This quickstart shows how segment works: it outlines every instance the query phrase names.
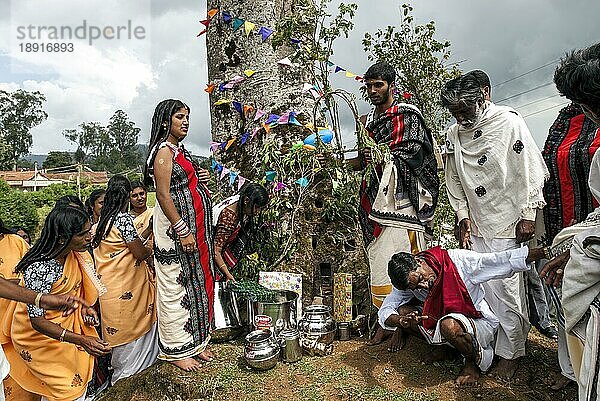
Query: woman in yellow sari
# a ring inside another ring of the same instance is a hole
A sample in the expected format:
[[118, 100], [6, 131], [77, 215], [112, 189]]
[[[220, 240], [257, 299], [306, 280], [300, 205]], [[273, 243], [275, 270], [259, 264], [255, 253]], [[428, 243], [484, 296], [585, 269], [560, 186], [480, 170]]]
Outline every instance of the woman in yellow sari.
[[[10, 378], [24, 391], [32, 395], [42, 396], [42, 400], [55, 401], [84, 400], [87, 383], [91, 380], [95, 356], [102, 356], [110, 351], [109, 345], [99, 339], [93, 326], [97, 323], [97, 317], [92, 308], [82, 305], [78, 312], [65, 316], [62, 312], [46, 310], [40, 307], [38, 301], [31, 305], [11, 303], [3, 319], [0, 334], [0, 342], [11, 365]], [[39, 239], [17, 265], [16, 271], [23, 274], [22, 282], [26, 288], [42, 293], [57, 295], [72, 295], [82, 298], [88, 304], [94, 304], [103, 287], [95, 274], [92, 260], [86, 250], [90, 242], [90, 224], [86, 213], [79, 208], [67, 206], [54, 208], [47, 217]], [[24, 400], [25, 396], [11, 393], [6, 392], [7, 400]]]
[[[145, 238], [152, 234], [152, 219], [154, 208], [147, 207], [147, 188], [142, 182], [138, 181], [131, 182], [130, 205], [130, 213], [134, 218], [134, 224], [136, 229], [141, 236]], [[148, 242], [147, 247], [152, 248]]]
[[103, 339], [108, 342], [113, 349], [111, 359], [113, 374], [111, 380], [111, 384], [145, 369], [155, 362], [158, 354], [158, 341], [156, 325], [155, 293], [156, 289], [151, 268], [146, 262], [152, 262], [152, 250], [144, 245], [152, 230], [147, 228], [140, 236], [136, 230], [133, 218], [127, 211], [130, 199], [131, 185], [127, 177], [116, 175], [109, 180], [95, 238], [93, 242], [95, 259], [99, 275], [108, 292], [100, 297], [100, 305]]
[[[29, 246], [21, 237], [5, 227], [3, 222], [0, 218], [0, 278], [8, 280], [14, 283], [18, 283], [21, 277], [14, 271], [17, 264], [25, 254], [29, 248]], [[0, 299], [0, 321], [8, 306], [9, 301], [5, 299]]]

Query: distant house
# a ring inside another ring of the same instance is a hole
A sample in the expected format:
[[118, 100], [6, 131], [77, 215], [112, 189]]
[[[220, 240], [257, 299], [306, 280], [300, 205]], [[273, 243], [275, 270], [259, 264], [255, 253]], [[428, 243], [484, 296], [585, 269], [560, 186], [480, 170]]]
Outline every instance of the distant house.
[[[38, 170], [36, 176], [36, 171], [0, 171], [0, 178], [8, 183], [12, 188], [27, 191], [33, 191], [38, 190], [53, 184], [77, 183], [79, 173], [75, 172], [48, 173], [42, 170]], [[107, 184], [108, 180], [108, 172], [81, 171], [80, 176], [81, 182], [85, 182], [97, 185]]]

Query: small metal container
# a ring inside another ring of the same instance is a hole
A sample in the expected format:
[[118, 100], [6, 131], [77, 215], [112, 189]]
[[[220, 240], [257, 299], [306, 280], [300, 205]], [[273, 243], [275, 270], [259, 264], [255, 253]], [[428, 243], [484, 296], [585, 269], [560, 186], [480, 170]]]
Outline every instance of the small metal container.
[[340, 341], [345, 341], [350, 340], [350, 326], [349, 322], [338, 322], [337, 326], [338, 332], [338, 337]]
[[244, 352], [244, 358], [250, 367], [259, 370], [267, 370], [272, 368], [276, 365], [279, 358], [280, 348], [271, 331], [269, 330], [258, 330], [250, 333], [245, 337], [246, 342]]
[[281, 358], [283, 362], [289, 363], [293, 363], [299, 361], [302, 357], [302, 348], [300, 345], [300, 334], [298, 330], [294, 329], [286, 329], [280, 332], [279, 336], [281, 352]]

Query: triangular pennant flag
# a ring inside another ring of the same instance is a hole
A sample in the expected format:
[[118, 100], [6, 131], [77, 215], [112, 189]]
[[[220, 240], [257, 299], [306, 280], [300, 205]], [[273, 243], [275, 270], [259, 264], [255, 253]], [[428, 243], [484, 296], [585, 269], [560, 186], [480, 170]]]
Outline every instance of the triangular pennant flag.
[[346, 71], [345, 76], [349, 78], [352, 78], [356, 76], [356, 74], [354, 74], [348, 71]]
[[[207, 29], [203, 29], [202, 31], [197, 34], [197, 37], [199, 37], [207, 32]], [[202, 21], [199, 21], [204, 24], [205, 21], [206, 23], [206, 20]]]
[[219, 91], [222, 92], [226, 90], [225, 85], [226, 84], [222, 83], [220, 84], [219, 85]]
[[237, 186], [238, 191], [239, 191], [245, 182], [246, 180], [243, 176], [239, 175], [238, 178], [238, 188]]
[[220, 179], [222, 180], [225, 176], [226, 175], [228, 174], [230, 170], [226, 167], [223, 166], [223, 167], [220, 174]]
[[353, 78], [358, 81], [362, 81], [363, 79], [363, 77], [362, 76], [358, 76], [358, 75]]
[[222, 171], [223, 167], [221, 164], [217, 163], [216, 168], [216, 172], [219, 173]]
[[255, 122], [263, 116], [267, 114], [266, 111], [262, 110], [263, 109], [258, 109], [255, 114], [254, 119]]
[[214, 171], [216, 168], [218, 164], [217, 163], [215, 159], [211, 159], [211, 169]]
[[217, 101], [213, 104], [216, 106], [223, 105], [223, 104], [227, 104], [231, 103], [231, 100], [229, 99], [221, 99]]
[[245, 71], [244, 69], [244, 73], [248, 78], [255, 74], [255, 71], [250, 69], [246, 69]]
[[233, 21], [233, 30], [236, 31], [243, 25], [245, 21], [242, 19], [236, 17]]
[[239, 174], [232, 171], [230, 171], [229, 176], [229, 183], [232, 187], [234, 183], [236, 178], [238, 175]]
[[224, 90], [228, 89], [232, 89], [234, 87], [234, 83], [230, 82], [228, 82], [224, 84], [221, 84], [220, 89], [222, 88]]
[[289, 124], [300, 126], [302, 126], [302, 124], [297, 120], [296, 115], [294, 112], [290, 112], [289, 117]]
[[269, 134], [270, 132], [270, 128], [272, 128], [268, 125], [270, 124], [265, 124], [267, 123], [263, 124], [263, 128], [265, 129], [266, 134]]
[[269, 182], [273, 182], [275, 179], [277, 175], [276, 171], [266, 171], [265, 176], [266, 180]]
[[244, 28], [247, 38], [249, 35], [255, 27], [255, 24], [249, 21], [245, 21], [244, 26]]
[[207, 28], [210, 23], [211, 19], [209, 18], [206, 19], [198, 21], [205, 26], [205, 28], [206, 26]]
[[333, 62], [329, 61], [326, 62], [328, 63], [326, 63], [328, 67], [333, 67], [335, 64]]
[[256, 127], [253, 131], [252, 135], [251, 136], [252, 140], [255, 136], [256, 137], [257, 134], [260, 129], [260, 127]]
[[263, 26], [263, 27], [260, 28], [259, 33], [260, 34], [262, 38], [262, 42], [266, 42], [264, 41], [274, 32], [272, 29]]
[[289, 112], [287, 112], [280, 116], [280, 117], [277, 121], [278, 124], [288, 124], [289, 120]]
[[225, 150], [228, 150], [231, 146], [236, 140], [236, 138], [234, 138], [227, 141], [225, 148]]
[[278, 182], [277, 182], [274, 188], [274, 191], [280, 191], [286, 188], [287, 186], [286, 184], [280, 181]]
[[290, 38], [291, 43], [295, 44], [297, 45], [301, 43], [301, 40], [299, 39], [294, 38]]
[[238, 113], [243, 114], [242, 104], [240, 102], [234, 101], [233, 100], [232, 105], [237, 112], [238, 110]]
[[217, 14], [218, 10], [218, 8], [213, 8], [209, 10], [208, 10], [207, 14], [210, 19], [211, 17], [211, 19]]
[[207, 84], [207, 87], [203, 90], [208, 93], [209, 93], [209, 94], [213, 92], [216, 86], [217, 85], [210, 83], [212, 84]]
[[267, 124], [269, 124], [275, 122], [279, 120], [280, 116], [275, 114], [271, 114], [265, 122]]
[[[215, 152], [218, 147], [219, 147], [220, 143], [221, 142], [217, 142], [211, 141], [210, 140], [209, 145], [211, 152]], [[214, 159], [213, 160], [214, 162]]]
[[302, 187], [306, 187], [308, 184], [309, 183], [307, 178], [306, 177], [302, 177], [294, 182], [296, 182], [298, 184]]
[[292, 67], [293, 65], [289, 57], [286, 57], [278, 61], [278, 63], [279, 65]]
[[227, 145], [227, 142], [224, 142], [220, 143], [219, 147], [221, 150], [225, 150], [225, 146]]
[[247, 141], [250, 135], [249, 131], [248, 133], [247, 131], [246, 133], [242, 134], [241, 139], [241, 144], [244, 145]]
[[249, 105], [244, 105], [243, 108], [243, 112], [244, 116], [246, 116], [254, 110], [253, 106]]
[[227, 23], [231, 21], [232, 19], [232, 17], [230, 13], [226, 11], [222, 12], [222, 17], [224, 22]]
[[339, 66], [336, 66], [335, 69], [334, 73], [336, 73], [340, 71], [346, 71], [345, 69]]

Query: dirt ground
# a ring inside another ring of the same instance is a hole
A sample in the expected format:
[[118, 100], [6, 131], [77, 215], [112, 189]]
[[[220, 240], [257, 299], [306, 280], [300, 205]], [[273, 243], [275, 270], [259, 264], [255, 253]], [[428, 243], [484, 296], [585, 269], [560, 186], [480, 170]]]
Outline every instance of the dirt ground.
[[359, 338], [344, 342], [335, 341], [333, 355], [322, 357], [304, 356], [301, 361], [289, 365], [280, 363], [272, 370], [265, 372], [256, 372], [247, 369], [242, 356], [243, 350], [242, 341], [213, 345], [212, 349], [218, 355], [215, 360], [204, 365], [201, 371], [194, 373], [186, 373], [167, 363], [160, 363], [137, 375], [121, 381], [102, 396], [100, 401], [155, 400], [306, 400], [310, 401], [331, 400], [360, 401], [382, 400], [411, 401], [459, 400], [463, 401], [480, 400], [541, 400], [577, 400], [576, 386], [572, 384], [562, 391], [552, 391], [549, 384], [553, 377], [559, 373], [556, 357], [556, 342], [549, 341], [533, 330], [529, 337], [528, 354], [522, 361], [514, 379], [507, 383], [488, 376], [483, 376], [478, 385], [467, 387], [459, 387], [452, 382], [461, 369], [460, 361], [447, 361], [427, 365], [420, 363], [420, 356], [427, 352], [428, 346], [419, 339], [411, 338], [406, 348], [396, 354], [388, 353], [386, 344], [370, 347], [366, 346], [366, 340]]

